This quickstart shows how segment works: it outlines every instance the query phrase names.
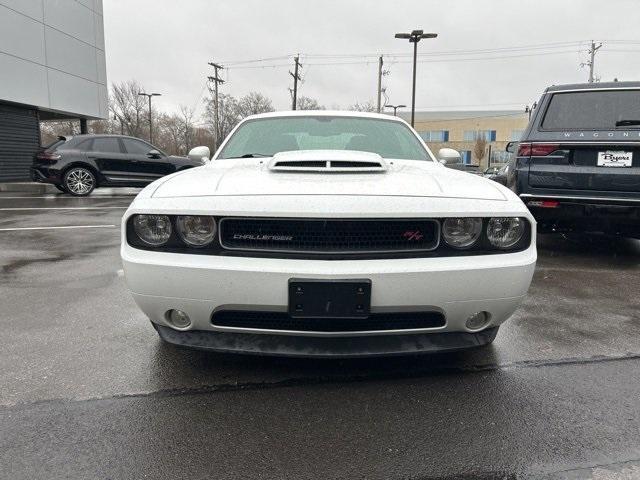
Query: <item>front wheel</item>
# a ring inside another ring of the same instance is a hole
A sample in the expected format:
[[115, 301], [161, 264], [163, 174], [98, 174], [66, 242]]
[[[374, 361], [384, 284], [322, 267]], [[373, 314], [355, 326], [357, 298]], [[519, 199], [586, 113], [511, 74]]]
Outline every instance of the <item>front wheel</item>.
[[90, 194], [94, 189], [96, 185], [96, 179], [94, 174], [88, 169], [81, 167], [74, 167], [67, 171], [64, 177], [64, 187], [71, 195], [78, 196], [85, 196]]

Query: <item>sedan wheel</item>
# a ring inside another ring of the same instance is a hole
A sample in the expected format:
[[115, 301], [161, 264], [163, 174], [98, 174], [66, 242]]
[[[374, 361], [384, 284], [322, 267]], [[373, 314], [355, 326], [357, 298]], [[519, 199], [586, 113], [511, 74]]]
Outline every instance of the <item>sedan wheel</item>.
[[92, 172], [85, 168], [79, 167], [71, 168], [65, 175], [64, 180], [64, 186], [70, 194], [77, 196], [85, 196], [90, 194], [96, 186], [96, 179]]

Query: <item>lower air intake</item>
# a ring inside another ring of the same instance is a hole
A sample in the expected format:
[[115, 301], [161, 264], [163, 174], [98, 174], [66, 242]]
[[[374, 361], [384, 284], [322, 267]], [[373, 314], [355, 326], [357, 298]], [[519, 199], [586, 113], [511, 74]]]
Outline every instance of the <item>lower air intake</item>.
[[347, 319], [325, 318], [293, 319], [285, 312], [253, 311], [222, 310], [214, 313], [211, 319], [212, 325], [220, 327], [268, 330], [281, 330], [305, 332], [345, 332], [407, 330], [436, 328], [444, 326], [446, 322], [443, 313], [431, 311], [415, 312], [375, 313], [364, 319]]

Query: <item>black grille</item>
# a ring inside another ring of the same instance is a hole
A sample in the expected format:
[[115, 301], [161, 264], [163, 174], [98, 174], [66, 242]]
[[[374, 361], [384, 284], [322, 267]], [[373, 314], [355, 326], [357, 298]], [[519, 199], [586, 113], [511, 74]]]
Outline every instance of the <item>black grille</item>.
[[439, 312], [415, 312], [375, 313], [364, 319], [309, 318], [297, 319], [291, 318], [287, 312], [247, 311], [224, 310], [213, 313], [211, 321], [213, 325], [221, 327], [248, 328], [270, 330], [282, 330], [312, 332], [345, 332], [368, 331], [403, 330], [433, 328], [445, 326], [445, 319], [443, 314]]
[[307, 219], [262, 219], [226, 218], [220, 222], [221, 243], [224, 248], [238, 250], [251, 250], [336, 254], [388, 252], [426, 251], [435, 249], [438, 243], [439, 229], [436, 221], [420, 219], [410, 220], [339, 220]]

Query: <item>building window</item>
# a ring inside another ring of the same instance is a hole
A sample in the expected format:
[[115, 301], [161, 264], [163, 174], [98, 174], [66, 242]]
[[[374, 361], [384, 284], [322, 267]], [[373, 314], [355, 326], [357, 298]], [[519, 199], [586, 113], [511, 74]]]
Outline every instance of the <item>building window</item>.
[[445, 130], [436, 130], [434, 131], [428, 131], [418, 132], [425, 142], [449, 142], [449, 131]]
[[489, 160], [489, 165], [500, 164], [504, 164], [509, 162], [512, 158], [513, 154], [506, 151], [498, 150], [492, 150], [491, 154], [491, 158]]
[[496, 141], [496, 130], [465, 130], [463, 133], [463, 141], [475, 141], [479, 138], [484, 138], [488, 142]]
[[462, 163], [465, 164], [470, 164], [471, 162], [471, 153], [473, 153], [469, 150], [462, 150], [458, 152], [461, 154]]
[[521, 139], [524, 132], [524, 130], [512, 130], [510, 140], [513, 141], [518, 141]]

